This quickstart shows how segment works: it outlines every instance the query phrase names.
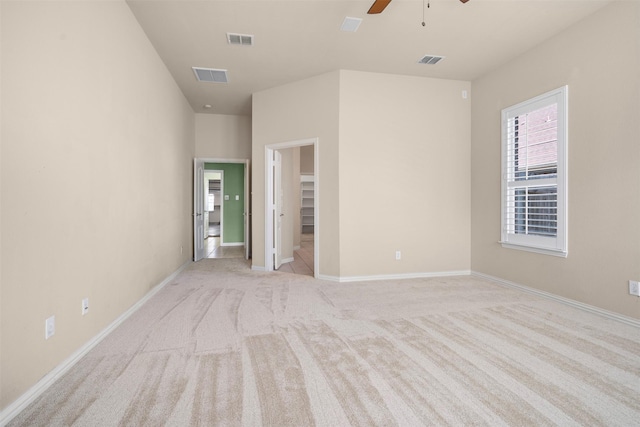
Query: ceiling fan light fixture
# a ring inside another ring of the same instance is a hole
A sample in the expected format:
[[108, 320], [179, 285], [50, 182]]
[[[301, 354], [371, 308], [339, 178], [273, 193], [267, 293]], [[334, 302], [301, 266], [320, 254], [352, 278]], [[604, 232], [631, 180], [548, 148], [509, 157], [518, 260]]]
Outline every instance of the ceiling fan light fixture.
[[419, 64], [434, 65], [441, 61], [441, 60], [445, 58], [443, 56], [429, 55], [425, 55], [425, 56], [421, 58], [418, 62]]
[[345, 17], [345, 18], [341, 26], [341, 31], [350, 32], [356, 32], [358, 29], [363, 19], [359, 18], [349, 17]]
[[371, 7], [370, 8], [367, 13], [370, 14], [378, 14], [380, 13], [387, 7], [391, 0], [375, 0]]

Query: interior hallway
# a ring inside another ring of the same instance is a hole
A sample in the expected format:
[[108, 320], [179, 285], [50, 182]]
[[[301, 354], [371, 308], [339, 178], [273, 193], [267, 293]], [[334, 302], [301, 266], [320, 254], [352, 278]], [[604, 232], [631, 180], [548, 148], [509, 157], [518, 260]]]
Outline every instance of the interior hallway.
[[244, 245], [238, 246], [221, 246], [220, 241], [220, 224], [215, 225], [211, 224], [209, 228], [209, 237], [205, 241], [206, 249], [205, 247], [206, 258], [244, 258], [245, 254]]
[[300, 249], [294, 251], [294, 261], [282, 264], [278, 271], [282, 272], [286, 272], [314, 277], [314, 234], [302, 234]]
[[244, 245], [238, 246], [220, 246], [220, 237], [208, 237], [205, 241], [206, 249], [205, 247], [206, 254], [206, 258], [244, 258], [245, 252]]

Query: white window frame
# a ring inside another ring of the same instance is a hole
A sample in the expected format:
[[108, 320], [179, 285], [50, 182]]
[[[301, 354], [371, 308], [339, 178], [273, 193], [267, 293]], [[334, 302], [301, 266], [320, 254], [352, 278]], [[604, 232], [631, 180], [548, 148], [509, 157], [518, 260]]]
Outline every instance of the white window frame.
[[[501, 170], [502, 174], [501, 199], [501, 245], [506, 248], [523, 250], [555, 256], [566, 257], [568, 253], [567, 177], [568, 141], [568, 86], [564, 86], [507, 108], [503, 109], [501, 117], [502, 141], [502, 155]], [[508, 138], [508, 120], [535, 110], [557, 102], [557, 174], [555, 179], [551, 179], [557, 187], [557, 222], [556, 237], [512, 233], [508, 230], [507, 217], [509, 213], [507, 200], [510, 186], [514, 182], [513, 173], [508, 167], [508, 151], [510, 142]]]

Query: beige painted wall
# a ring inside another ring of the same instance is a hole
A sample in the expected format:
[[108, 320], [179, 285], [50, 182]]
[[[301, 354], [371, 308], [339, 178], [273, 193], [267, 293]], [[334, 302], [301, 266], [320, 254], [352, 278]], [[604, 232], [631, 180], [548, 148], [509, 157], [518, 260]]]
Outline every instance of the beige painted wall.
[[[2, 346], [0, 407], [4, 408], [95, 336], [191, 257], [192, 159], [194, 155], [194, 114], [125, 2], [2, 2], [2, 161], [1, 174], [2, 222], [1, 275]], [[45, 318], [56, 316], [56, 334], [48, 340], [44, 339]], [[87, 296], [90, 301], [89, 314], [81, 316], [81, 300]], [[40, 220], [43, 207], [49, 212], [47, 222]]]
[[251, 159], [251, 117], [245, 116], [210, 114], [195, 114], [195, 156], [201, 158], [230, 159]]
[[[347, 71], [342, 71], [340, 82], [340, 133], [339, 152], [341, 277], [462, 271], [470, 270], [470, 170], [469, 166], [470, 132], [470, 101], [462, 97], [462, 91], [470, 89], [470, 82]], [[401, 251], [402, 260], [395, 260], [396, 249]]]
[[[640, 280], [640, 145], [638, 141], [640, 130], [640, 2], [614, 2], [516, 60], [473, 82], [472, 121], [472, 269], [477, 271], [636, 318], [640, 318], [640, 298], [628, 295], [628, 279]], [[567, 259], [502, 248], [498, 243], [500, 236], [500, 109], [566, 84], [569, 86], [568, 192], [569, 236]]]
[[[254, 94], [253, 135], [254, 266], [264, 266], [264, 194], [264, 145], [320, 136], [320, 275], [333, 278], [360, 276], [468, 271], [470, 267], [469, 137], [470, 105], [461, 92], [470, 88], [469, 82], [451, 81], [347, 71], [340, 71]], [[395, 261], [395, 250], [403, 251], [403, 260]], [[380, 120], [381, 110], [389, 120]], [[339, 126], [339, 140], [334, 132]]]
[[314, 151], [313, 146], [304, 146], [300, 148], [300, 170], [302, 174], [308, 174], [313, 175], [314, 171]]
[[339, 271], [338, 231], [338, 179], [336, 171], [338, 160], [338, 112], [339, 72], [337, 71], [253, 94], [252, 131], [252, 207], [253, 253], [252, 264], [254, 268], [263, 268], [265, 264], [264, 235], [265, 187], [265, 145], [319, 137], [320, 163], [318, 174], [320, 178], [320, 225], [321, 229], [319, 274], [337, 276]]

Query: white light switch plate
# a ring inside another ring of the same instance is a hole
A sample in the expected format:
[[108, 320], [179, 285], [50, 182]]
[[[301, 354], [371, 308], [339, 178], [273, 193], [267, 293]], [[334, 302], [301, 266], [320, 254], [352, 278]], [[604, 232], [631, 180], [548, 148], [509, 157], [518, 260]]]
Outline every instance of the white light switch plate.
[[50, 316], [52, 317], [47, 318], [45, 322], [45, 339], [48, 339], [55, 334], [55, 316]]

